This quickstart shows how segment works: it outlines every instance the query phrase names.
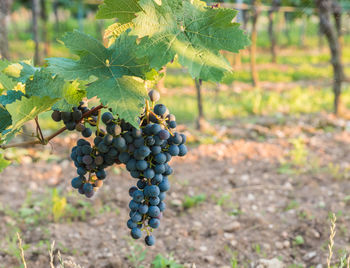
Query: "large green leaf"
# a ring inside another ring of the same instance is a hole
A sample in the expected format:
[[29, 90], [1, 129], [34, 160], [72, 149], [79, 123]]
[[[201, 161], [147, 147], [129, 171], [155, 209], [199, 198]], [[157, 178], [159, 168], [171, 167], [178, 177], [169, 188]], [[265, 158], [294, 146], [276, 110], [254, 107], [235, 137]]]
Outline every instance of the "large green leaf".
[[143, 10], [142, 9], [138, 3], [140, 1], [136, 0], [104, 0], [104, 4], [100, 5], [99, 9], [96, 15], [97, 20], [98, 19], [105, 19], [118, 18], [118, 21], [123, 24], [123, 23], [127, 23], [133, 21], [131, 20], [135, 18], [135, 13], [136, 13]]
[[20, 62], [20, 65], [22, 65], [22, 68], [20, 73], [20, 77], [17, 79], [19, 82], [26, 83], [27, 80], [35, 74], [35, 72], [39, 71], [42, 68], [36, 67], [35, 67], [24, 62]]
[[57, 98], [61, 98], [63, 95], [63, 89], [65, 82], [64, 80], [57, 76], [56, 77], [52, 77], [51, 73], [50, 73], [44, 69], [43, 70], [37, 71], [34, 74], [33, 79], [29, 79], [26, 84], [26, 95], [30, 97], [31, 96], [45, 96], [50, 97], [53, 99]]
[[[121, 117], [126, 116], [124, 119], [129, 120], [135, 126], [139, 125], [135, 119], [139, 114], [139, 109], [134, 109], [134, 107], [139, 107], [144, 105], [144, 100], [146, 97], [146, 90], [135, 90], [135, 81], [134, 77], [144, 78], [145, 75], [150, 69], [148, 62], [145, 58], [138, 58], [133, 54], [137, 47], [136, 41], [137, 37], [129, 35], [128, 31], [119, 36], [111, 47], [106, 48], [97, 40], [90, 36], [77, 31], [65, 35], [62, 40], [67, 47], [74, 53], [80, 56], [78, 61], [62, 58], [51, 58], [47, 59], [50, 71], [59, 75], [68, 80], [74, 80], [76, 79], [87, 80], [95, 76], [95, 81], [87, 89], [89, 98], [96, 96], [101, 99], [104, 105], [110, 106], [114, 107], [113, 112]], [[115, 104], [124, 99], [128, 99], [128, 106]], [[130, 96], [129, 91], [133, 92]]]
[[105, 80], [99, 80], [91, 85], [87, 90], [88, 92], [88, 98], [96, 97], [96, 92], [98, 92], [98, 96], [102, 103], [108, 103], [108, 107], [112, 108], [113, 112], [116, 111], [119, 116], [132, 124], [136, 127], [138, 127], [139, 123], [138, 117], [141, 113], [145, 103], [145, 100], [147, 97], [145, 86], [143, 81], [139, 79], [127, 76], [125, 76], [116, 80], [112, 78]]
[[81, 87], [79, 83], [75, 81], [72, 83], [66, 82], [58, 76], [53, 77], [50, 72], [44, 69], [39, 70], [34, 73], [33, 79], [29, 79], [26, 84], [26, 96], [35, 96], [42, 97], [46, 96], [55, 99], [59, 101], [52, 107], [56, 109], [63, 111], [71, 111], [73, 106], [78, 106], [79, 103], [86, 94], [86, 91]]
[[74, 82], [66, 82], [63, 88], [63, 98], [56, 103], [53, 107], [53, 109], [56, 109], [62, 111], [72, 111], [72, 108], [75, 107], [79, 106], [79, 104], [86, 95], [86, 91], [84, 86], [78, 82], [76, 81], [72, 81]]
[[[16, 82], [11, 78], [2, 72], [0, 70], [0, 83], [2, 86], [4, 90], [10, 90], [14, 88], [16, 86], [17, 82]], [[1, 85], [0, 87], [1, 89]]]
[[5, 59], [1, 59], [0, 62], [0, 71], [1, 71], [11, 64], [8, 60]]
[[149, 70], [148, 62], [144, 59], [137, 59], [135, 55], [133, 54], [137, 47], [136, 40], [136, 36], [130, 36], [127, 32], [120, 35], [112, 47], [106, 48], [97, 40], [90, 36], [78, 31], [74, 31], [65, 35], [62, 39], [66, 47], [70, 49], [74, 53], [80, 56], [80, 60], [77, 61], [64, 58], [50, 58], [46, 60], [50, 63], [49, 70], [60, 75], [69, 80], [74, 80], [78, 78], [83, 80], [87, 80], [92, 76], [99, 78], [118, 78], [124, 75], [135, 76], [143, 78], [144, 74]]
[[8, 111], [4, 108], [0, 106], [0, 133], [2, 132], [10, 126], [11, 126], [12, 123], [11, 116]]
[[230, 66], [223, 56], [219, 55], [221, 50], [225, 50], [233, 52], [237, 52], [249, 44], [248, 38], [239, 27], [239, 24], [232, 22], [237, 12], [231, 9], [224, 9], [207, 7], [205, 3], [201, 1], [185, 0], [162, 0], [160, 5], [152, 0], [141, 0], [140, 3], [144, 11], [138, 13], [133, 22], [135, 26], [131, 33], [143, 38], [138, 48], [137, 53], [138, 57], [147, 56], [150, 60], [150, 66], [159, 69], [173, 59], [177, 54], [181, 64], [189, 69], [190, 74], [196, 78], [200, 78], [204, 80], [221, 81], [225, 73], [232, 70]]
[[6, 60], [0, 60], [0, 94], [5, 90], [10, 90], [14, 88], [16, 86], [17, 82], [14, 81], [9, 75], [4, 73], [3, 70], [9, 66], [12, 63]]
[[29, 98], [23, 97], [15, 102], [7, 105], [6, 107], [12, 118], [12, 129], [15, 130], [21, 127], [25, 123], [33, 119], [41, 113], [46, 111], [50, 109], [57, 100], [49, 97], [42, 97], [34, 96]]

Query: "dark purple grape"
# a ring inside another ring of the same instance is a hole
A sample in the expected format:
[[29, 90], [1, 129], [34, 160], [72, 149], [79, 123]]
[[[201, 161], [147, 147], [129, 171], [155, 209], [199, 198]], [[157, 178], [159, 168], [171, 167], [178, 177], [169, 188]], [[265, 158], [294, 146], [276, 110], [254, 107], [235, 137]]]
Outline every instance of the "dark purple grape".
[[82, 112], [78, 110], [77, 110], [72, 113], [72, 117], [73, 121], [76, 121], [74, 122], [81, 120], [82, 118]]
[[55, 122], [60, 122], [62, 118], [61, 117], [61, 112], [56, 110], [54, 111], [53, 112], [51, 116], [52, 118]]
[[86, 155], [82, 158], [84, 159], [82, 160], [85, 165], [89, 165], [93, 163], [93, 159], [90, 155]]
[[159, 115], [160, 116], [164, 115], [165, 114], [167, 109], [165, 105], [161, 104], [157, 104], [156, 106], [155, 104], [154, 110], [155, 114]]
[[92, 134], [92, 130], [89, 128], [85, 128], [83, 132], [82, 133], [83, 136], [87, 138], [91, 136]]
[[114, 119], [112, 114], [108, 112], [107, 112], [102, 115], [102, 119], [103, 123], [107, 125], [107, 124], [111, 123], [113, 119]]

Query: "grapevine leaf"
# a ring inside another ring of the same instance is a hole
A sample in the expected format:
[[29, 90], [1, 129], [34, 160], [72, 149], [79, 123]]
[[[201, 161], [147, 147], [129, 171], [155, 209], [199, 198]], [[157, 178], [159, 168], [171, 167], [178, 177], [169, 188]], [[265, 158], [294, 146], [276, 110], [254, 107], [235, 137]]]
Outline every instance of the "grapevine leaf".
[[17, 128], [19, 129], [7, 129], [0, 134], [1, 142], [2, 143], [7, 144], [16, 136], [20, 133], [21, 129], [22, 128]]
[[145, 74], [150, 71], [148, 61], [144, 58], [137, 59], [133, 53], [137, 47], [136, 41], [137, 37], [129, 35], [129, 31], [121, 34], [110, 48], [106, 48], [97, 40], [85, 34], [75, 31], [64, 36], [63, 41], [66, 46], [73, 52], [80, 56], [79, 61], [61, 58], [48, 58], [49, 70], [63, 77], [68, 80], [74, 80], [76, 79], [87, 80], [92, 77], [96, 79], [88, 86], [87, 90], [89, 98], [96, 96], [102, 100], [103, 104], [113, 108], [113, 112], [138, 127], [136, 117], [141, 109], [139, 109], [144, 103], [146, 92], [142, 82], [138, 82], [135, 77], [144, 78]]
[[115, 42], [116, 38], [126, 31], [131, 28], [133, 24], [131, 22], [129, 23], [122, 24], [118, 23], [115, 23], [109, 26], [105, 31], [104, 37], [105, 39], [109, 39], [108, 46], [109, 47]]
[[19, 82], [25, 83], [28, 79], [34, 75], [36, 71], [38, 71], [42, 68], [35, 67], [24, 62], [20, 62], [20, 63], [22, 66], [21, 72], [20, 73], [20, 77], [18, 78]]
[[39, 70], [34, 73], [33, 79], [28, 79], [26, 86], [26, 96], [37, 96], [41, 97], [46, 96], [55, 99], [59, 100], [52, 108], [57, 109], [63, 111], [71, 111], [73, 106], [78, 106], [79, 103], [86, 94], [85, 90], [83, 89], [77, 81], [72, 81], [74, 83], [66, 82], [58, 76], [52, 77], [51, 73], [44, 69]]
[[2, 172], [6, 167], [10, 165], [11, 162], [5, 159], [3, 155], [4, 154], [0, 154], [0, 172]]
[[11, 126], [12, 122], [10, 113], [5, 109], [2, 107], [0, 107], [0, 133], [2, 132], [10, 126]]
[[141, 77], [143, 78], [145, 72], [149, 71], [149, 66], [146, 59], [137, 59], [133, 53], [137, 47], [136, 41], [137, 37], [135, 36], [130, 36], [128, 32], [121, 34], [110, 48], [106, 48], [97, 40], [90, 36], [78, 31], [74, 31], [65, 35], [62, 40], [66, 46], [68, 48], [74, 53], [81, 57], [79, 61], [63, 58], [50, 58], [46, 60], [50, 63], [49, 70], [60, 75], [69, 80], [74, 80], [78, 78], [82, 80], [88, 80], [92, 76], [99, 78], [117, 78], [126, 75]]
[[138, 127], [139, 125], [138, 117], [141, 113], [143, 109], [147, 95], [143, 81], [139, 79], [127, 76], [123, 76], [122, 78], [115, 79], [111, 78], [106, 80], [99, 80], [88, 87], [87, 92], [88, 99], [96, 96], [100, 99], [102, 103], [106, 105], [122, 118], [133, 125], [133, 126]]
[[12, 90], [8, 90], [6, 93], [6, 95], [1, 95], [0, 98], [0, 103], [2, 106], [6, 106], [8, 104], [12, 103], [17, 100], [21, 99], [21, 98], [24, 94], [20, 91]]
[[249, 44], [248, 38], [239, 27], [239, 24], [232, 22], [237, 12], [231, 9], [211, 8], [201, 1], [181, 0], [163, 0], [160, 5], [151, 0], [141, 0], [140, 4], [145, 12], [138, 12], [136, 19], [133, 20], [134, 25], [133, 34], [143, 37], [137, 51], [138, 57], [147, 56], [150, 60], [151, 67], [159, 69], [173, 59], [177, 54], [179, 57], [179, 62], [184, 66], [188, 68], [192, 77], [219, 82], [227, 71], [231, 71], [231, 67], [225, 59], [220, 53], [221, 50], [226, 50], [232, 52], [237, 52]]
[[120, 23], [127, 23], [133, 21], [131, 20], [135, 18], [135, 13], [142, 11], [142, 7], [138, 4], [139, 0], [105, 0], [103, 4], [99, 6], [99, 9], [96, 15], [97, 20], [98, 19], [106, 19], [117, 18]]
[[11, 63], [3, 70], [3, 74], [4, 73], [8, 76], [12, 77], [14, 79], [20, 79], [21, 69], [22, 71], [23, 66], [19, 63]]
[[62, 111], [72, 111], [72, 107], [77, 107], [81, 101], [86, 95], [86, 92], [85, 87], [78, 82], [76, 81], [71, 82], [73, 83], [67, 82], [66, 82], [63, 88], [63, 99], [62, 99], [55, 104], [52, 108], [55, 109]]
[[16, 86], [17, 82], [16, 82], [11, 78], [2, 72], [0, 72], [0, 84], [1, 84], [3, 89], [6, 90], [10, 90], [14, 88]]
[[10, 65], [10, 62], [9, 61], [5, 59], [1, 59], [0, 62], [0, 71], [1, 71], [6, 68], [6, 67]]
[[40, 71], [36, 71], [34, 74], [33, 79], [29, 79], [26, 84], [26, 95], [30, 97], [31, 96], [45, 96], [50, 97], [54, 99], [57, 98], [61, 98], [63, 95], [63, 89], [65, 82], [64, 80], [57, 76], [53, 78], [51, 74], [44, 69]]
[[6, 107], [12, 118], [12, 130], [15, 130], [21, 127], [25, 123], [33, 119], [41, 113], [46, 111], [50, 109], [51, 107], [57, 100], [46, 96], [44, 97], [33, 96], [29, 98], [23, 97], [15, 102], [7, 105]]

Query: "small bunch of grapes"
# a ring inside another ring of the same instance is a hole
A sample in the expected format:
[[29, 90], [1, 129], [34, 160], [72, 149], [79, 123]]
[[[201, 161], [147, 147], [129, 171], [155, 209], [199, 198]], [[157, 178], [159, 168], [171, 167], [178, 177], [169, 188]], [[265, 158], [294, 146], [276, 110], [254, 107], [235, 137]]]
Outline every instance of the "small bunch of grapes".
[[[89, 125], [94, 126], [96, 126], [97, 121], [98, 111], [94, 111], [89, 118], [83, 118], [83, 115], [90, 111], [90, 109], [86, 106], [85, 102], [81, 102], [79, 106], [78, 107], [74, 107], [72, 108], [72, 112], [63, 112], [56, 110], [52, 113], [52, 119], [56, 122], [64, 121], [63, 122], [68, 130], [71, 131], [76, 130], [82, 133], [83, 137], [89, 138], [92, 134], [92, 130], [88, 127], [87, 128], [85, 123], [91, 124]], [[93, 107], [92, 106], [91, 110], [95, 108]]]
[[106, 173], [104, 169], [108, 166], [104, 164], [104, 158], [97, 152], [96, 148], [92, 147], [90, 143], [83, 139], [79, 139], [76, 146], [72, 148], [71, 158], [74, 162], [77, 169], [78, 177], [74, 178], [71, 182], [72, 187], [78, 190], [80, 194], [85, 194], [86, 197], [90, 198], [94, 195], [95, 191], [103, 185], [103, 181], [106, 177]]

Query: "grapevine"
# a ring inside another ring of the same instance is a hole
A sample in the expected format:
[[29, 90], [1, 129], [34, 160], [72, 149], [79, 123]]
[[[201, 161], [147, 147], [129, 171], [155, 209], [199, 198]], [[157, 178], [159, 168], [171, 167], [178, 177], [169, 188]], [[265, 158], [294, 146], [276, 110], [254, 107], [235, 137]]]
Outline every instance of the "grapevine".
[[[87, 34], [77, 31], [67, 33], [59, 40], [79, 59], [59, 58], [47, 58], [45, 66], [32, 66], [28, 61], [14, 62], [0, 60], [0, 149], [4, 150], [8, 148], [39, 145], [46, 145], [53, 139], [65, 131], [78, 131], [82, 136], [71, 150], [71, 157], [77, 170], [77, 176], [71, 180], [71, 186], [90, 199], [104, 183], [107, 176], [106, 169], [113, 165], [125, 165], [131, 176], [137, 180], [136, 185], [130, 188], [130, 217], [126, 226], [131, 229], [131, 236], [137, 240], [145, 232], [145, 243], [150, 246], [155, 243], [155, 238], [152, 234], [153, 230], [158, 228], [166, 206], [165, 201], [166, 193], [170, 188], [168, 176], [174, 173], [168, 162], [175, 156], [183, 157], [187, 154], [186, 135], [176, 132], [177, 123], [175, 115], [171, 114], [165, 105], [158, 103], [160, 97], [159, 93], [151, 88], [161, 76], [159, 72], [164, 66], [176, 60], [187, 69], [193, 78], [207, 81], [220, 82], [232, 69], [220, 51], [237, 52], [249, 44], [248, 38], [234, 21], [237, 11], [216, 6], [208, 6], [205, 2], [198, 0], [105, 0], [97, 14], [97, 19], [115, 19], [119, 21], [108, 28], [105, 36], [110, 38], [108, 47]], [[49, 136], [45, 137], [40, 126], [40, 114], [51, 110], [53, 121], [63, 122], [64, 126]], [[30, 141], [19, 143], [10, 142], [20, 133], [24, 124], [31, 120], [35, 121], [37, 133]], [[10, 163], [0, 151], [0, 171]], [[99, 106], [89, 108], [88, 104], [91, 99], [98, 99]]]

